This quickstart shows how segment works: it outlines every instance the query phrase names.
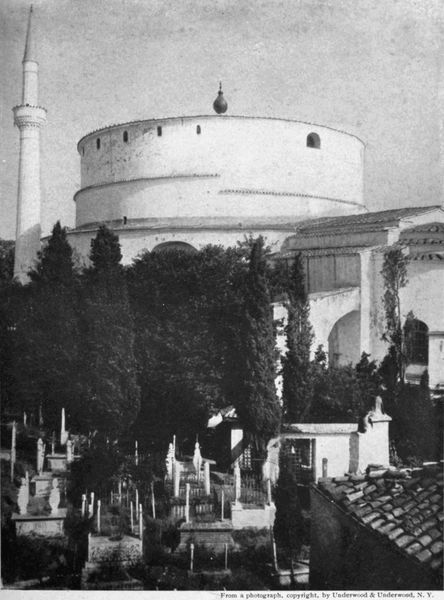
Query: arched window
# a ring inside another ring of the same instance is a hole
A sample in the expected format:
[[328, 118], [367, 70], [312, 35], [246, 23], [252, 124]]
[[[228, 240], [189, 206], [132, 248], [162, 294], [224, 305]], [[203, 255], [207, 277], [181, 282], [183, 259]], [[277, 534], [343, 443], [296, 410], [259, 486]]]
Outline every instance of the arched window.
[[198, 135], [201, 134], [201, 126], [199, 125], [197, 125], [196, 130], [196, 132]]
[[85, 152], [85, 148], [83, 145], [82, 150], [82, 156], [84, 156]]
[[162, 136], [162, 128], [163, 127], [159, 126], [157, 128], [157, 134], [159, 137]]
[[405, 346], [407, 363], [410, 364], [428, 365], [428, 326], [423, 322], [413, 318], [408, 318], [405, 324], [404, 328]]
[[96, 141], [96, 146], [97, 150], [99, 150], [101, 146], [101, 142], [100, 138], [97, 138]]
[[184, 242], [178, 241], [174, 241], [168, 242], [161, 243], [155, 246], [152, 250], [153, 253], [164, 252], [170, 252], [168, 251], [178, 252], [193, 253], [197, 252], [196, 248], [189, 244]]
[[321, 141], [319, 136], [317, 133], [311, 132], [307, 137], [306, 143], [307, 147], [313, 148], [320, 149], [321, 145]]
[[124, 131], [123, 134], [123, 142], [127, 143], [128, 141], [128, 131]]

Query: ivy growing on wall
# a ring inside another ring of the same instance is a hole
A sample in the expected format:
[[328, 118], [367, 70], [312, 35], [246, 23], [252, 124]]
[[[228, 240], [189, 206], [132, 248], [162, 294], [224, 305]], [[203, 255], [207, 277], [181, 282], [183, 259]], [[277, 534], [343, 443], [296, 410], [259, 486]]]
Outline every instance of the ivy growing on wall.
[[393, 364], [392, 373], [392, 379], [393, 383], [402, 385], [404, 381], [406, 364], [406, 357], [402, 325], [400, 295], [400, 291], [408, 284], [407, 269], [409, 258], [401, 247], [391, 247], [385, 251], [383, 265], [381, 273], [383, 278], [384, 286], [383, 302], [385, 311], [386, 321], [386, 330], [381, 338], [389, 344], [388, 359], [386, 363], [390, 360]]

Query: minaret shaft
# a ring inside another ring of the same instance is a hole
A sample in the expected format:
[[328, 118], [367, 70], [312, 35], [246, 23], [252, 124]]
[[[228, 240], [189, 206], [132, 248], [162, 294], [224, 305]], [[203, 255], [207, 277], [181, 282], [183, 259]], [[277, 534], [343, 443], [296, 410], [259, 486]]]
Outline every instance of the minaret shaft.
[[22, 100], [22, 105], [38, 106], [38, 62], [27, 60], [23, 62], [23, 77]]
[[40, 128], [46, 121], [46, 110], [38, 106], [38, 64], [33, 54], [32, 35], [32, 7], [31, 7], [26, 40], [25, 54], [23, 61], [23, 77], [22, 104], [14, 108], [14, 122], [20, 132], [20, 146], [18, 179], [17, 220], [14, 271], [14, 277], [24, 284], [29, 281], [28, 272], [33, 266], [40, 248], [41, 226], [40, 222], [41, 202], [40, 159]]

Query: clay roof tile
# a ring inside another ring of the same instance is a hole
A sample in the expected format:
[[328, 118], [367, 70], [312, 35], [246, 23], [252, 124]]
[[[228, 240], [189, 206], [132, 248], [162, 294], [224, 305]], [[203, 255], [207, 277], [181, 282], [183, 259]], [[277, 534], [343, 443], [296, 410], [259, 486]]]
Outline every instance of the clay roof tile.
[[414, 536], [406, 534], [396, 537], [395, 541], [396, 545], [401, 548], [405, 548], [407, 545], [414, 541]]
[[434, 569], [441, 568], [443, 544], [442, 535], [442, 523], [444, 516], [442, 509], [442, 488], [439, 484], [442, 479], [438, 464], [431, 464], [419, 469], [401, 470], [390, 469], [382, 476], [377, 472], [383, 470], [377, 465], [371, 467], [366, 475], [352, 475], [319, 482], [319, 488], [324, 491], [348, 513], [370, 530], [382, 536], [408, 556], [425, 564]]
[[416, 558], [421, 562], [425, 562], [429, 561], [432, 557], [432, 553], [427, 549], [424, 549], [424, 550], [416, 555]]

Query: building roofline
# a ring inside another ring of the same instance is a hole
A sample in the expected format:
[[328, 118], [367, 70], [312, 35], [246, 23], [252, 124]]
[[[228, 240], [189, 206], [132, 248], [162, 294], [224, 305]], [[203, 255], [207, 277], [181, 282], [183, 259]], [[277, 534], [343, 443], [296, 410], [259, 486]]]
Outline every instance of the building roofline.
[[252, 116], [246, 115], [224, 115], [197, 115], [179, 116], [143, 119], [139, 119], [126, 122], [112, 124], [93, 130], [86, 134], [78, 141], [77, 146], [78, 152], [80, 146], [84, 140], [91, 136], [111, 129], [123, 127], [136, 124], [147, 123], [158, 123], [170, 121], [174, 121], [200, 119], [242, 119], [278, 121], [292, 123], [297, 123], [325, 129], [344, 134], [356, 139], [366, 148], [366, 143], [356, 135], [343, 130], [316, 123], [294, 119], [275, 117]]
[[[297, 227], [297, 236], [303, 238], [308, 238], [314, 236], [336, 235], [350, 232], [351, 227], [356, 228], [360, 231], [366, 231], [373, 227], [379, 230], [385, 230], [397, 227], [401, 221], [417, 215], [421, 215], [438, 210], [444, 211], [444, 208], [440, 205], [409, 207], [408, 206], [397, 209], [389, 209], [381, 211], [371, 211], [358, 213], [351, 215], [347, 215], [324, 217], [313, 223], [309, 221], [302, 223]], [[384, 219], [384, 216], [389, 218]]]

